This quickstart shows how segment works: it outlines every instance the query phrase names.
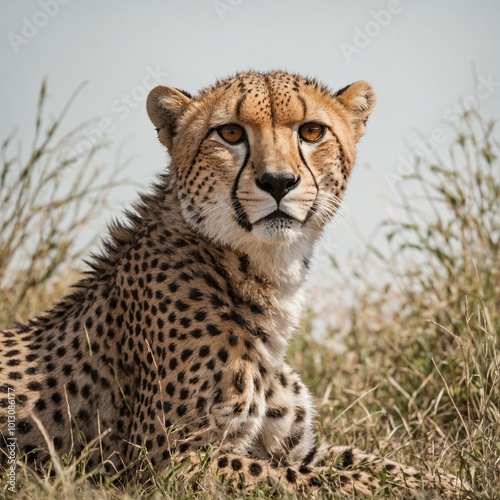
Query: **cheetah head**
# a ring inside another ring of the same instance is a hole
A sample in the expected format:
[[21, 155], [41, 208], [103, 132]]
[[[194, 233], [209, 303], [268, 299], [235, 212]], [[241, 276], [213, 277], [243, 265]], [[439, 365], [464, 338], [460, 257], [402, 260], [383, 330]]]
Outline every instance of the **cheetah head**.
[[284, 244], [288, 246], [306, 242], [311, 246], [325, 224], [336, 212], [342, 199], [355, 157], [355, 145], [364, 132], [366, 122], [374, 106], [376, 96], [371, 86], [362, 80], [333, 93], [315, 81], [275, 70], [269, 73], [241, 73], [202, 91], [194, 97], [170, 87], [160, 86], [152, 90], [147, 101], [147, 111], [158, 132], [159, 139], [167, 148], [172, 159], [171, 168], [177, 184], [177, 191], [184, 218], [190, 226], [212, 240], [242, 250], [253, 244], [261, 246]]

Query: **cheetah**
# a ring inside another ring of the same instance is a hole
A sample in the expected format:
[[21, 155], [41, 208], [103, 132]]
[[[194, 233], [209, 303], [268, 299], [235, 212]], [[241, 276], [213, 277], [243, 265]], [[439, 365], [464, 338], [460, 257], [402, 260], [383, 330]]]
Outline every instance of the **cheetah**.
[[[34, 462], [47, 460], [49, 447], [61, 455], [77, 457], [87, 444], [99, 440], [87, 466], [103, 465], [111, 472], [131, 465], [144, 452], [155, 469], [162, 472], [175, 460], [189, 459], [192, 469], [199, 466], [200, 451], [213, 446], [210, 465], [219, 475], [234, 479], [242, 488], [273, 480], [287, 491], [312, 491], [325, 486], [336, 492], [375, 494], [383, 487], [378, 472], [388, 475], [402, 492], [418, 491], [423, 483], [417, 470], [369, 455], [352, 448], [318, 443], [313, 432], [314, 410], [310, 393], [301, 379], [286, 362], [286, 346], [298, 326], [304, 299], [303, 286], [315, 245], [325, 225], [338, 211], [355, 158], [355, 149], [376, 102], [372, 86], [363, 80], [333, 92], [315, 80], [280, 71], [244, 72], [218, 82], [195, 95], [162, 85], [152, 90], [147, 100], [147, 112], [171, 158], [169, 167], [126, 215], [126, 221], [112, 223], [103, 250], [92, 258], [87, 276], [75, 285], [72, 293], [44, 314], [3, 332], [0, 344], [1, 391], [16, 395], [17, 449]], [[458, 480], [424, 477], [452, 496], [459, 487]], [[6, 441], [7, 409], [0, 409], [2, 437]]]

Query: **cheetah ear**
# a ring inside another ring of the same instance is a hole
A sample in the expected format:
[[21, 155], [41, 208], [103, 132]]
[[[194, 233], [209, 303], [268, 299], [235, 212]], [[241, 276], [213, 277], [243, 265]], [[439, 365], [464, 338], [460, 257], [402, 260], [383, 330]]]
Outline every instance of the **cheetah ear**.
[[375, 105], [376, 100], [375, 93], [372, 87], [368, 82], [362, 81], [358, 81], [341, 89], [333, 95], [348, 111], [351, 122], [354, 127], [356, 142], [364, 134], [366, 123]]
[[161, 143], [163, 144], [170, 150], [172, 146], [173, 139], [177, 133], [179, 119], [183, 114], [187, 108], [191, 100], [188, 95], [174, 88], [163, 86], [157, 86], [148, 95], [146, 106], [148, 115], [158, 132], [158, 137]]

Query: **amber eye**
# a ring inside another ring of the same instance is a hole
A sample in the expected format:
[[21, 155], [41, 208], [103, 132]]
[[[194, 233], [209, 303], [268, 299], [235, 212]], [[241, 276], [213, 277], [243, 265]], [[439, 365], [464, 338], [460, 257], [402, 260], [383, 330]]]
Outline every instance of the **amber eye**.
[[220, 137], [230, 144], [237, 144], [243, 140], [244, 136], [244, 129], [240, 126], [236, 124], [227, 124], [218, 128], [217, 131]]
[[299, 137], [303, 140], [307, 142], [316, 142], [320, 140], [323, 136], [325, 132], [326, 127], [317, 123], [306, 123], [301, 125], [298, 131]]

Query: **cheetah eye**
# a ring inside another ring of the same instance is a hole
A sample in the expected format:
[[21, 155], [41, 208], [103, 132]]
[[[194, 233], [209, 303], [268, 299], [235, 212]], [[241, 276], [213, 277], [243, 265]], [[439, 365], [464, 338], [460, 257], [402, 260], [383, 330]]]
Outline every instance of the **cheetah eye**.
[[306, 123], [300, 126], [298, 131], [300, 139], [310, 143], [319, 141], [324, 135], [326, 127], [317, 123], [314, 123]]
[[240, 143], [243, 139], [245, 134], [244, 129], [240, 126], [236, 124], [225, 124], [218, 128], [217, 132], [222, 139], [230, 144], [236, 144]]

